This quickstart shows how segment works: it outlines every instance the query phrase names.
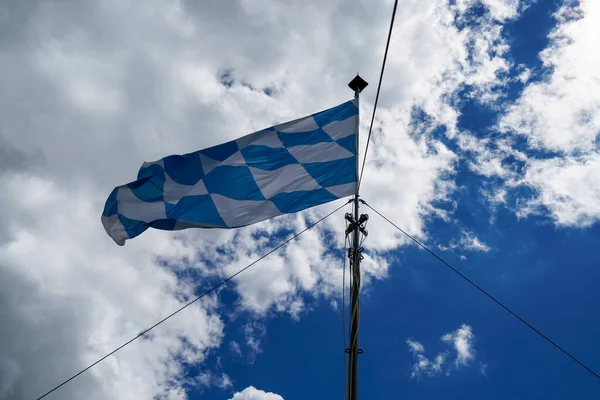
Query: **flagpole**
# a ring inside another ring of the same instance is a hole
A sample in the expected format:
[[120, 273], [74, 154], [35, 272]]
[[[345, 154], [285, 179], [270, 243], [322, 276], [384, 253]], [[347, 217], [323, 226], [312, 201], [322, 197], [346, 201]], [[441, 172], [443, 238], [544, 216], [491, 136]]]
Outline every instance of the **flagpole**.
[[[359, 187], [358, 183], [359, 179], [359, 140], [360, 112], [358, 115], [356, 129], [356, 180], [357, 184], [354, 199], [354, 209], [353, 214], [346, 214], [346, 218], [350, 223], [345, 235], [352, 233], [352, 246], [349, 254], [352, 283], [350, 290], [350, 301], [351, 305], [350, 316], [350, 343], [349, 348], [345, 350], [349, 355], [347, 400], [358, 400], [357, 394], [358, 356], [362, 351], [358, 346], [358, 331], [360, 319], [360, 286], [361, 282], [360, 263], [362, 257], [360, 245], [360, 232], [367, 233], [362, 226], [369, 216], [363, 215], [359, 216]], [[355, 92], [356, 106], [359, 107], [359, 98], [360, 92], [369, 84], [358, 75], [347, 85]]]

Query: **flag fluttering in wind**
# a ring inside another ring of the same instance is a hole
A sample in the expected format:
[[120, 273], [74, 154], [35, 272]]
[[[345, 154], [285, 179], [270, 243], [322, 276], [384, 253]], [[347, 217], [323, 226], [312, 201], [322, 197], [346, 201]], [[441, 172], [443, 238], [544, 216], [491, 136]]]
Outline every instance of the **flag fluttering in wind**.
[[248, 225], [280, 215], [295, 212], [344, 197], [355, 193], [357, 181], [356, 150], [358, 111], [355, 99], [330, 109], [302, 118], [265, 129], [217, 146], [182, 155], [172, 155], [157, 161], [144, 163], [138, 173], [137, 180], [114, 189], [107, 200], [102, 217], [104, 228], [117, 244], [123, 245], [126, 240], [137, 236], [150, 227], [163, 230], [179, 230], [193, 227], [214, 228], [234, 228]]

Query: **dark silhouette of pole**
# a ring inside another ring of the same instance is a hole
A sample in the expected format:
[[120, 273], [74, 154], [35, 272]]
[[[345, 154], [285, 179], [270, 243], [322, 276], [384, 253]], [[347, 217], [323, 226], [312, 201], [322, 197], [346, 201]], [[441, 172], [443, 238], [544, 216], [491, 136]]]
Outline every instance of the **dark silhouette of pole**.
[[[359, 136], [360, 118], [358, 116], [356, 130], [356, 164], [357, 186], [354, 198], [354, 206], [353, 215], [347, 214], [345, 218], [351, 222], [345, 235], [352, 234], [352, 245], [349, 253], [350, 263], [350, 272], [352, 279], [352, 284], [350, 288], [350, 337], [349, 348], [345, 350], [349, 355], [348, 381], [347, 400], [357, 400], [358, 368], [358, 355], [362, 353], [358, 346], [358, 334], [360, 319], [360, 287], [361, 283], [360, 262], [362, 258], [360, 246], [361, 220], [363, 224], [366, 220], [366, 215], [363, 222], [363, 216], [359, 217], [359, 197], [358, 174], [359, 158], [358, 154], [359, 144]], [[358, 75], [349, 83], [349, 87], [354, 90], [357, 107], [359, 107], [359, 93], [369, 84]]]

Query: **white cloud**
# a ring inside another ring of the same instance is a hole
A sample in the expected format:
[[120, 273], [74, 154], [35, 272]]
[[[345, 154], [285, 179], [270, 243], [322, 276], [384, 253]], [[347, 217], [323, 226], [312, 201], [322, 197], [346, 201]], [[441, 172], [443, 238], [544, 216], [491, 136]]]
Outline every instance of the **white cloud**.
[[410, 378], [418, 378], [424, 375], [431, 377], [440, 374], [442, 371], [442, 367], [446, 360], [447, 353], [439, 353], [432, 362], [421, 354], [416, 354], [417, 360], [412, 368], [411, 374]]
[[231, 379], [227, 374], [222, 374], [221, 377], [220, 381], [217, 384], [220, 388], [225, 389], [233, 386]]
[[63, 94], [73, 107], [84, 112], [107, 114], [120, 113], [126, 111], [125, 95], [122, 90], [123, 85], [121, 71], [107, 60], [103, 60], [98, 54], [90, 54], [86, 52], [73, 52], [65, 45], [58, 42], [50, 42], [35, 55], [37, 65], [48, 78]]
[[520, 161], [527, 161], [527, 157], [525, 153], [514, 148], [512, 142], [508, 139], [504, 138], [495, 140], [484, 138], [479, 138], [468, 133], [463, 133], [458, 139], [457, 145], [468, 155], [467, 163], [470, 170], [478, 174], [488, 178], [493, 177], [498, 177], [507, 180], [516, 179], [517, 175], [515, 171], [508, 165], [503, 162], [510, 156]]
[[[394, 80], [386, 81], [379, 109], [362, 187], [363, 197], [392, 220], [403, 221], [403, 228], [412, 235], [426, 239], [423, 227], [423, 216], [432, 215], [447, 219], [450, 211], [432, 206], [438, 202], [445, 202], [456, 188], [453, 181], [457, 159], [455, 154], [439, 142], [431, 139], [431, 132], [443, 126], [447, 136], [462, 138], [464, 133], [458, 132], [457, 123], [459, 115], [453, 102], [456, 92], [466, 84], [471, 88], [470, 95], [482, 103], [492, 103], [498, 96], [498, 91], [505, 83], [503, 76], [511, 67], [505, 57], [508, 47], [502, 36], [502, 27], [491, 13], [481, 16], [476, 25], [469, 25], [459, 30], [454, 24], [455, 19], [467, 18], [468, 10], [478, 2], [458, 2], [450, 8], [445, 2], [420, 2], [412, 1], [399, 8], [399, 20], [403, 22], [396, 25], [385, 76], [394, 76]], [[370, 248], [384, 250], [393, 248], [406, 239], [373, 216], [372, 223], [378, 239], [369, 242]], [[410, 118], [415, 109], [422, 110], [428, 117], [416, 124]], [[477, 163], [493, 170], [500, 169], [493, 157], [488, 155], [489, 162]], [[395, 97], [388, 93], [393, 91], [399, 94]], [[426, 26], [433, 26], [433, 29], [419, 29]], [[509, 13], [506, 18], [517, 17]], [[405, 57], [410, 54], [410, 63]]]
[[465, 236], [461, 237], [460, 246], [466, 250], [487, 252], [490, 251], [490, 247], [484, 243], [479, 240], [474, 234], [463, 232]]
[[532, 146], [569, 154], [578, 151], [593, 151], [596, 147], [594, 143], [600, 129], [600, 82], [600, 55], [595, 50], [597, 42], [600, 38], [600, 28], [596, 22], [600, 16], [600, 5], [596, 2], [589, 1], [580, 4], [581, 18], [572, 19], [573, 4], [564, 5], [556, 15], [559, 23], [549, 35], [550, 46], [540, 53], [540, 57], [545, 67], [552, 68], [551, 76], [546, 80], [528, 85], [521, 96], [499, 123], [503, 131], [526, 135]]
[[423, 355], [425, 350], [423, 344], [408, 338], [406, 342], [409, 347], [409, 351], [413, 354], [416, 359], [411, 371], [411, 378], [418, 378], [424, 375], [427, 376], [434, 376], [442, 372], [442, 367], [446, 361], [447, 353], [448, 352], [440, 353], [431, 361]]
[[[425, 348], [421, 343], [412, 339], [407, 339], [406, 343], [409, 347], [409, 351], [413, 354], [415, 361], [411, 369], [411, 378], [420, 378], [424, 376], [431, 377], [444, 373], [448, 376], [451, 371], [451, 367], [445, 367], [447, 361], [451, 354], [456, 354], [454, 362], [455, 368], [459, 368], [467, 365], [470, 360], [474, 359], [474, 336], [471, 326], [463, 324], [456, 330], [442, 336], [442, 341], [451, 347], [451, 350], [440, 352], [431, 360], [425, 356]], [[481, 369], [487, 368], [487, 364], [486, 366]]]
[[469, 360], [474, 359], [474, 351], [473, 347], [474, 337], [471, 326], [464, 324], [455, 331], [442, 336], [443, 341], [453, 346], [457, 354], [455, 361], [456, 365], [468, 365]]
[[237, 356], [241, 356], [242, 353], [240, 344], [239, 343], [235, 341], [231, 341], [230, 344], [230, 349], [233, 354]]
[[519, 8], [521, 1], [519, 0], [482, 0], [484, 4], [488, 7], [493, 18], [497, 20], [502, 21], [513, 19], [518, 15]]
[[566, 4], [555, 14], [558, 24], [549, 35], [550, 45], [539, 54], [544, 66], [552, 69], [549, 77], [543, 81], [533, 83], [526, 87], [522, 95], [501, 119], [499, 126], [502, 131], [525, 136], [533, 148], [556, 153], [542, 159], [532, 158], [528, 160], [524, 177], [517, 183], [535, 188], [536, 196], [530, 201], [522, 201], [517, 211], [520, 216], [542, 212], [545, 208], [558, 225], [587, 226], [599, 220], [600, 200], [595, 177], [600, 156], [597, 140], [600, 128], [600, 54], [593, 49], [600, 38], [600, 26], [596, 23], [600, 16], [600, 2], [585, 1], [578, 4]]
[[529, 69], [525, 67], [526, 68], [523, 68], [521, 73], [518, 75], [518, 79], [521, 83], [525, 84], [530, 80], [532, 73], [531, 69]]
[[420, 343], [416, 341], [409, 339], [406, 340], [408, 347], [409, 345], [409, 350], [414, 354], [416, 354], [424, 352], [424, 346]]
[[256, 321], [252, 321], [243, 326], [246, 339], [246, 345], [249, 351], [248, 350], [247, 360], [249, 364], [253, 364], [255, 361], [257, 356], [262, 353], [261, 344], [262, 339], [266, 333], [266, 327], [260, 322]]
[[200, 388], [210, 388], [211, 386], [215, 386], [224, 389], [230, 389], [233, 385], [231, 379], [227, 374], [223, 373], [218, 374], [213, 372], [202, 372], [191, 378], [186, 378], [182, 380], [186, 385], [195, 387]]
[[463, 231], [461, 237], [459, 241], [452, 241], [446, 246], [441, 245], [437, 246], [444, 251], [459, 249], [457, 250], [470, 251], [474, 251], [487, 252], [491, 250], [489, 246], [484, 243], [471, 232]]
[[[7, 228], [12, 239], [0, 246], [0, 300], [4, 318], [12, 322], [0, 325], [0, 336], [4, 344], [0, 350], [0, 398], [34, 398], [104, 355], [183, 304], [183, 299], [192, 295], [192, 287], [180, 284], [172, 272], [156, 266], [155, 257], [159, 255], [167, 260], [180, 257], [188, 251], [173, 240], [159, 240], [151, 235], [124, 251], [115, 251], [98, 225], [97, 205], [89, 188], [84, 185], [68, 193], [46, 180], [19, 174], [2, 178], [4, 200], [19, 218], [19, 225], [13, 220]], [[60, 394], [60, 398], [125, 398], [148, 397], [163, 394], [176, 398], [185, 398], [183, 387], [177, 382], [164, 386], [183, 373], [177, 357], [190, 363], [201, 363], [211, 350], [219, 346], [223, 335], [223, 324], [216, 311], [218, 300], [208, 297], [189, 308], [185, 318], [176, 317], [97, 366], [74, 382], [71, 389]], [[31, 381], [31, 373], [39, 378]]]
[[530, 214], [542, 213], [544, 208], [548, 209], [558, 225], [586, 227], [600, 220], [600, 161], [600, 156], [589, 155], [582, 157], [555, 158], [546, 160], [535, 160], [531, 161], [522, 182], [536, 189], [538, 193], [535, 199], [526, 203], [526, 205], [519, 210], [518, 215], [524, 217]]
[[478, 5], [482, 5], [489, 10], [490, 16], [495, 20], [502, 22], [516, 18], [520, 11], [528, 7], [528, 3], [521, 0], [456, 0], [454, 7], [460, 14], [463, 14], [471, 8]]
[[424, 375], [433, 376], [441, 372], [444, 363], [446, 359], [447, 353], [439, 353], [432, 362], [423, 355], [425, 350], [423, 344], [408, 338], [406, 342], [409, 347], [409, 351], [414, 355], [417, 360], [412, 368], [411, 374], [411, 378], [415, 378]]
[[[102, 230], [98, 217], [111, 187], [132, 180], [142, 162], [213, 145], [273, 124], [331, 106], [352, 96], [345, 84], [358, 70], [372, 84], [364, 93], [361, 112], [364, 133], [374, 98], [383, 44], [389, 21], [390, 2], [240, 2], [236, 13], [220, 3], [149, 0], [141, 8], [119, 0], [75, 3], [20, 1], [0, 5], [3, 33], [0, 39], [0, 169], [3, 190], [0, 235], [1, 310], [12, 322], [0, 328], [0, 398], [35, 397], [175, 309], [196, 292], [197, 281], [176, 274], [191, 268], [208, 280], [228, 276], [276, 245], [267, 236], [287, 235], [307, 227], [303, 215], [313, 221], [333, 209], [332, 205], [234, 231], [146, 232], [123, 249], [114, 245]], [[425, 239], [424, 219], [432, 214], [447, 219], [449, 212], [435, 207], [455, 190], [453, 179], [457, 157], [451, 150], [429, 136], [434, 129], [445, 126], [448, 136], [457, 136], [457, 112], [451, 98], [466, 82], [483, 101], [489, 101], [509, 65], [503, 58], [506, 48], [497, 19], [508, 12], [496, 11], [475, 28], [457, 29], [454, 25], [455, 11], [443, 0], [429, 2], [410, 0], [400, 7], [363, 185], [363, 197], [413, 235]], [[185, 310], [185, 318], [177, 316], [73, 382], [60, 398], [185, 398], [180, 358], [198, 365], [222, 344], [224, 323], [218, 313], [219, 299], [215, 296]], [[341, 259], [329, 253], [325, 239], [341, 247], [343, 218], [341, 213], [241, 275], [233, 284], [239, 295], [238, 307], [259, 320], [274, 312], [284, 312], [297, 319], [309, 310], [307, 296], [319, 298], [338, 296], [342, 284]], [[403, 244], [405, 239], [384, 222], [372, 215], [364, 267], [364, 282], [386, 278], [389, 265], [380, 253]], [[260, 351], [261, 328], [252, 324], [246, 343], [251, 357]], [[225, 372], [205, 371], [204, 382], [228, 387]], [[421, 108], [431, 119], [413, 127], [410, 113]], [[219, 76], [230, 70], [231, 85], [222, 85]], [[273, 88], [274, 96], [264, 94], [266, 87]]]
[[283, 397], [277, 394], [271, 392], [267, 392], [257, 389], [252, 386], [250, 386], [240, 392], [236, 392], [230, 400], [283, 400]]

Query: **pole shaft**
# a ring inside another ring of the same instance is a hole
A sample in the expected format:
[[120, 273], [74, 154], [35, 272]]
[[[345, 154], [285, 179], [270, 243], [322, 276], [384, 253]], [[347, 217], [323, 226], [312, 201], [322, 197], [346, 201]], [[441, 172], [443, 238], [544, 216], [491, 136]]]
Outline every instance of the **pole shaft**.
[[[350, 289], [351, 312], [351, 317], [349, 357], [348, 382], [348, 400], [358, 400], [357, 390], [358, 360], [358, 332], [360, 317], [360, 286], [361, 282], [360, 265], [361, 256], [359, 242], [359, 226], [357, 222], [352, 233], [352, 259], [351, 265], [352, 285]], [[359, 221], [359, 204], [358, 181], [358, 171], [359, 159], [358, 155], [359, 143], [359, 131], [360, 119], [358, 116], [356, 130], [356, 157], [357, 187], [354, 200], [354, 221]], [[355, 96], [357, 107], [359, 106], [359, 92], [357, 89]]]

